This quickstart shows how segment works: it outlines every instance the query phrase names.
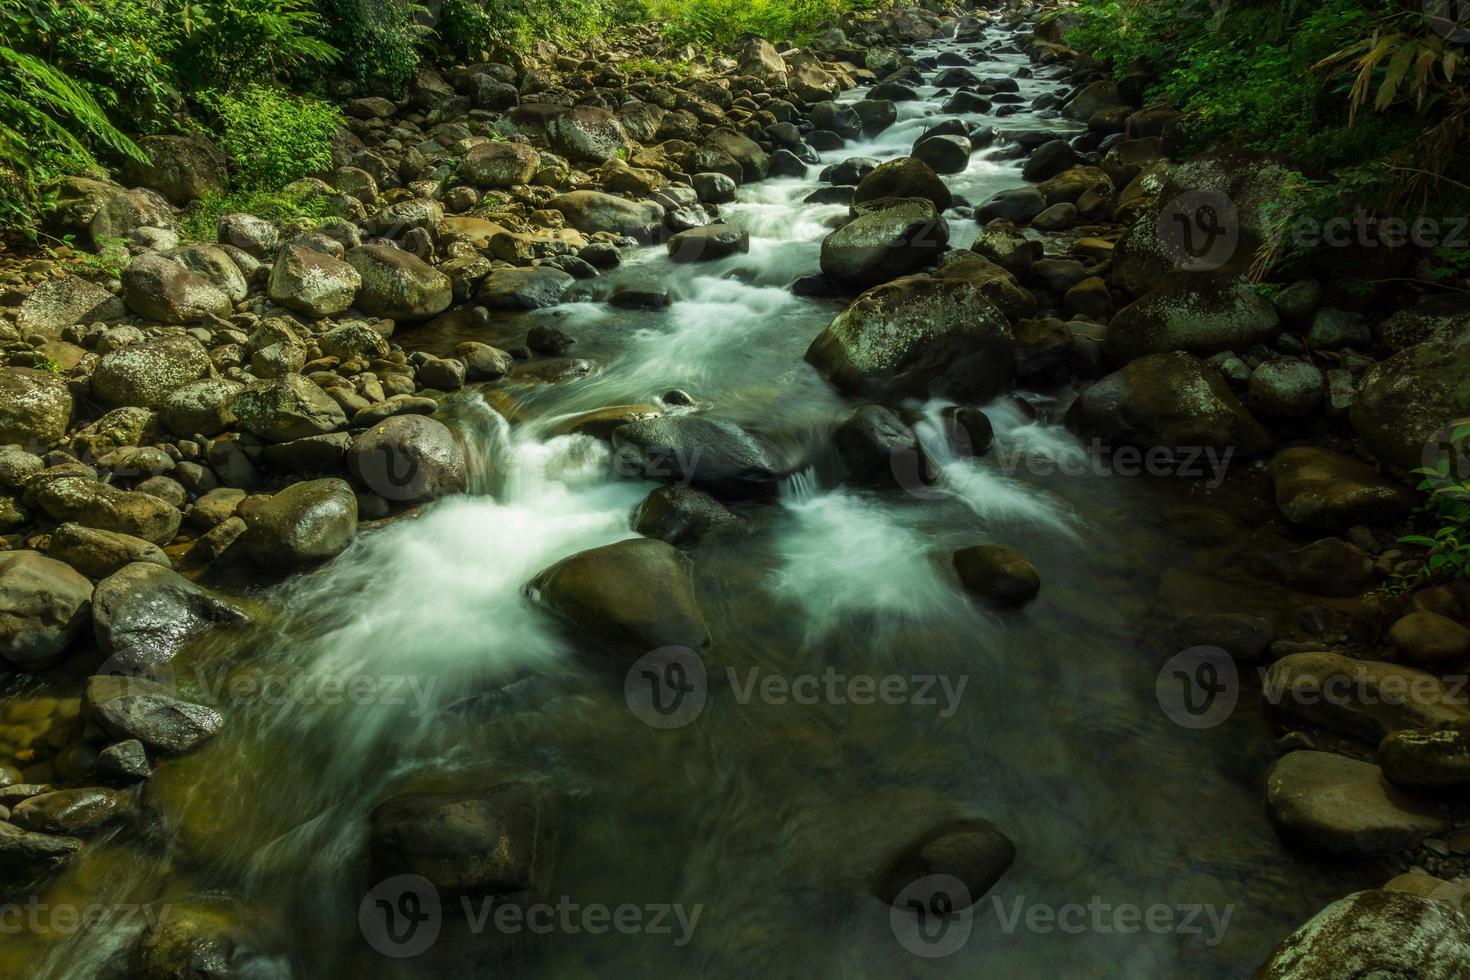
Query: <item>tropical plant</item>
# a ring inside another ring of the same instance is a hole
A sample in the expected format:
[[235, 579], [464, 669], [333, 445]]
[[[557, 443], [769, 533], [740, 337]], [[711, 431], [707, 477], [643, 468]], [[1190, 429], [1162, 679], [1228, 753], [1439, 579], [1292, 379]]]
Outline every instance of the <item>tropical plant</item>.
[[141, 160], [147, 159], [136, 145], [112, 125], [93, 97], [70, 76], [35, 56], [7, 46], [0, 46], [0, 171], [10, 171], [0, 185], [0, 217], [24, 233], [33, 234], [42, 180], [63, 172], [84, 170], [95, 165], [91, 146], [95, 145]]
[[224, 89], [281, 78], [290, 71], [329, 64], [339, 56], [336, 48], [319, 36], [325, 25], [315, 10], [303, 0], [179, 0], [178, 13], [182, 37], [178, 55], [181, 70], [190, 81]]
[[344, 121], [341, 111], [331, 103], [309, 97], [296, 95], [276, 85], [250, 85], [238, 91], [207, 91], [198, 93], [198, 99], [214, 116], [213, 130], [221, 146], [234, 157], [236, 185], [245, 189], [272, 189], [331, 167], [331, 142]]
[[1422, 467], [1412, 471], [1423, 478], [1417, 487], [1429, 496], [1417, 512], [1421, 520], [1433, 526], [1428, 534], [1411, 534], [1398, 538], [1401, 543], [1421, 546], [1427, 549], [1425, 573], [1428, 578], [1470, 578], [1470, 474], [1462, 474], [1451, 461], [1463, 459], [1466, 448], [1470, 446], [1470, 423], [1460, 421], [1452, 429], [1445, 447], [1446, 453], [1432, 466]]

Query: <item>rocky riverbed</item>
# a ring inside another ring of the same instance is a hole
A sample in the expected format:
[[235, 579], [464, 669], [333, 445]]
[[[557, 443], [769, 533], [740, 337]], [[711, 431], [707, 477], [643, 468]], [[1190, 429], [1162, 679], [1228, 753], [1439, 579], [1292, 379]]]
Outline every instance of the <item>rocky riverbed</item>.
[[1398, 292], [1376, 272], [1413, 256], [1324, 248], [1315, 275], [1262, 291], [1248, 277], [1290, 162], [1229, 147], [1183, 158], [1175, 108], [1141, 103], [1146, 78], [1102, 76], [1042, 8], [957, 9], [938, 4], [849, 17], [801, 48], [752, 40], [719, 57], [666, 50], [655, 30], [419, 74], [406, 100], [354, 99], [331, 172], [297, 184], [332, 216], [291, 225], [228, 214], [209, 243], [184, 239], [178, 210], [227, 179], [230, 161], [198, 139], [146, 137], [154, 166], [60, 184], [54, 230], [78, 245], [5, 260], [0, 287], [0, 654], [9, 671], [0, 708], [0, 964], [7, 976], [129, 978], [644, 974], [1206, 976], [1470, 975], [1468, 591], [1398, 540], [1420, 501], [1410, 471], [1457, 451], [1446, 427], [1464, 415], [1465, 305]]

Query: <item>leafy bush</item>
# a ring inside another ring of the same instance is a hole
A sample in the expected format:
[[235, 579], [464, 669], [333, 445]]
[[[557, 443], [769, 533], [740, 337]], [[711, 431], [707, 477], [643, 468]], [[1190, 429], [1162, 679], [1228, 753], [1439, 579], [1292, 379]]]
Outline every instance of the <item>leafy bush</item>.
[[281, 88], [265, 85], [251, 85], [237, 92], [200, 92], [199, 99], [216, 117], [215, 134], [222, 147], [234, 158], [237, 186], [249, 190], [277, 188], [299, 178], [330, 169], [332, 140], [344, 120], [339, 108], [327, 102], [290, 93]]
[[879, 5], [878, 0], [644, 0], [648, 18], [662, 23], [665, 34], [673, 41], [727, 48], [742, 34], [752, 33], [774, 41], [787, 39], [799, 42], [814, 34], [822, 23], [851, 10], [872, 8]]
[[1463, 460], [1466, 449], [1470, 447], [1470, 423], [1458, 422], [1450, 435], [1446, 454], [1435, 466], [1416, 469], [1414, 473], [1423, 478], [1417, 489], [1428, 493], [1427, 501], [1418, 511], [1419, 516], [1433, 526], [1428, 535], [1413, 534], [1400, 537], [1399, 542], [1421, 546], [1427, 549], [1425, 578], [1470, 578], [1470, 475], [1457, 472], [1451, 465], [1450, 453]]
[[6, 38], [27, 38], [29, 49], [76, 80], [104, 108], [140, 131], [156, 131], [175, 114], [180, 98], [174, 79], [173, 58], [180, 34], [177, 19], [162, 15], [158, 5], [148, 0], [109, 0], [105, 3], [85, 3], [72, 0], [33, 0], [24, 7], [7, 7], [0, 20]]
[[0, 137], [0, 220], [29, 236], [34, 234], [35, 220], [40, 203], [39, 182], [60, 173], [83, 170], [95, 165], [91, 146], [100, 145], [120, 154], [145, 160], [141, 150], [111, 124], [92, 96], [67, 74], [36, 57], [6, 46], [0, 46]]
[[302, 0], [177, 0], [182, 38], [178, 50], [179, 69], [190, 83], [228, 89], [263, 81], [279, 79], [294, 70], [328, 64], [337, 58], [337, 50], [319, 36], [324, 24], [314, 10]]
[[416, 19], [422, 15], [427, 19], [426, 9], [410, 0], [322, 0], [327, 27], [326, 38], [341, 54], [343, 64], [360, 90], [382, 90], [397, 96], [412, 79], [420, 61], [420, 47], [427, 35], [427, 29]]
[[205, 241], [216, 240], [218, 221], [223, 215], [234, 213], [247, 213], [278, 223], [300, 219], [319, 220], [326, 215], [326, 202], [321, 196], [313, 194], [296, 194], [273, 190], [259, 190], [219, 194], [209, 194], [193, 203], [180, 221], [180, 228], [188, 238]]

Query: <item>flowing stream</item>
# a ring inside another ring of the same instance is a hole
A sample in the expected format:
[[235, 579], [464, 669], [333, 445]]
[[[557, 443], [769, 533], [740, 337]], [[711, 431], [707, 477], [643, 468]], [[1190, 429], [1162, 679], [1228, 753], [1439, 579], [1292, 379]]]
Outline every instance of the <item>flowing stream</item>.
[[[1271, 539], [1242, 484], [1112, 476], [1094, 465], [1060, 474], [1052, 464], [1085, 448], [1057, 424], [1066, 392], [1027, 393], [988, 406], [998, 446], [978, 460], [949, 452], [933, 422], [942, 405], [915, 406], [941, 475], [915, 492], [838, 486], [828, 434], [851, 409], [801, 358], [840, 306], [791, 294], [790, 282], [817, 269], [819, 242], [846, 207], [800, 203], [819, 183], [810, 175], [749, 185], [723, 215], [751, 232], [750, 254], [691, 266], [671, 264], [660, 247], [635, 251], [593, 288], [649, 277], [671, 290], [672, 307], [643, 313], [582, 301], [473, 329], [426, 330], [402, 340], [441, 352], [464, 338], [513, 345], [536, 322], [555, 322], [574, 336], [588, 375], [548, 385], [521, 378], [453, 398], [443, 413], [473, 449], [476, 491], [368, 532], [332, 564], [252, 596], [261, 611], [254, 628], [187, 652], [176, 678], [184, 693], [219, 704], [229, 721], [201, 750], [160, 767], [146, 793], [162, 824], [100, 842], [45, 894], [48, 901], [172, 903], [203, 895], [235, 900], [264, 948], [305, 976], [1248, 977], [1279, 938], [1358, 881], [1288, 854], [1266, 821], [1260, 784], [1272, 739], [1250, 682], [1227, 723], [1199, 732], [1172, 723], [1155, 698], [1164, 625], [1183, 613], [1244, 609], [1286, 616], [1285, 598], [1241, 571], [1242, 558]], [[657, 731], [628, 709], [620, 675], [578, 652], [578, 642], [522, 593], [528, 578], [566, 555], [631, 537], [631, 511], [656, 484], [618, 475], [605, 442], [551, 433], [570, 414], [615, 404], [652, 402], [673, 387], [766, 438], [798, 465], [779, 502], [743, 508], [750, 529], [689, 548], [712, 637], [710, 700], [686, 727]], [[357, 909], [371, 882], [364, 854], [369, 810], [405, 782], [482, 787], [502, 778], [541, 780], [556, 796], [550, 894], [584, 905], [676, 906], [699, 919], [686, 931], [559, 929], [550, 935], [480, 933], [450, 915], [433, 950], [414, 959], [383, 958], [362, 938]], [[1001, 882], [975, 905], [970, 939], [949, 957], [924, 961], [895, 938], [888, 907], [869, 895], [870, 870], [920, 827], [963, 810], [991, 819], [1015, 841], [1019, 857]], [[108, 975], [142, 920], [105, 929], [12, 937], [0, 959], [3, 975], [77, 979]], [[989, 611], [966, 598], [948, 564], [953, 548], [993, 541], [1018, 549], [1041, 571], [1041, 596], [1021, 611]], [[931, 679], [924, 703], [863, 704], [841, 696], [806, 705], [743, 695], [749, 678], [824, 676]], [[822, 158], [904, 156], [945, 98], [925, 87], [887, 132]], [[948, 185], [973, 204], [1020, 182], [1019, 166], [984, 149]], [[1013, 74], [1029, 64], [1020, 54], [983, 55], [1010, 40], [998, 29], [974, 46], [942, 42], [912, 52], [975, 54], [978, 74]], [[1168, 907], [1168, 929], [1096, 909]], [[1072, 125], [1028, 111], [992, 123], [1005, 130]], [[1027, 99], [1063, 88], [1050, 68], [1019, 80]], [[952, 219], [952, 244], [968, 247], [977, 225]]]

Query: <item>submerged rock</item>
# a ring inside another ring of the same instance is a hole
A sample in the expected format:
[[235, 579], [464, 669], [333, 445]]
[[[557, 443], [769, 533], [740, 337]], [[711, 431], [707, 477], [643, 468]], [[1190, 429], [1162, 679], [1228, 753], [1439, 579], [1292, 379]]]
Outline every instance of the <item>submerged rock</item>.
[[1385, 781], [1378, 766], [1326, 752], [1299, 750], [1282, 757], [1272, 768], [1267, 783], [1267, 810], [1273, 822], [1283, 833], [1307, 847], [1333, 854], [1360, 855], [1384, 854], [1418, 846], [1423, 839], [1446, 828], [1448, 819], [1427, 801], [1394, 788]]
[[550, 797], [545, 788], [526, 782], [507, 782], [477, 794], [407, 794], [391, 798], [374, 809], [370, 818], [369, 843], [374, 873], [380, 877], [402, 874], [421, 875], [443, 895], [512, 895], [533, 890], [548, 859]]
[[7, 881], [19, 883], [51, 872], [81, 850], [82, 842], [76, 838], [29, 832], [4, 821], [0, 821], [0, 874], [4, 874]]
[[679, 486], [665, 486], [652, 491], [639, 506], [634, 514], [632, 528], [637, 533], [678, 546], [698, 540], [710, 534], [739, 525], [740, 520], [713, 496], [691, 487]]
[[989, 821], [974, 819], [955, 821], [932, 828], [898, 854], [880, 874], [874, 885], [874, 894], [886, 903], [895, 904], [906, 898], [928, 898], [913, 895], [913, 890], [938, 876], [956, 879], [963, 886], [959, 894], [947, 894], [956, 911], [976, 901], [998, 882], [1015, 860], [1016, 850], [1011, 840]]
[[142, 678], [113, 675], [94, 675], [88, 679], [82, 706], [83, 717], [94, 723], [112, 738], [137, 741], [149, 751], [165, 755], [177, 755], [188, 751], [215, 735], [223, 725], [224, 718], [212, 708], [178, 698], [164, 686]]
[[750, 497], [768, 496], [774, 493], [785, 470], [766, 445], [735, 423], [701, 414], [664, 415], [629, 423], [613, 430], [612, 437], [617, 462], [637, 473], [656, 479], [699, 486], [721, 496]]
[[995, 602], [1007, 604], [1023, 604], [1036, 596], [1041, 585], [1037, 570], [1023, 556], [1011, 549], [1000, 545], [984, 544], [957, 550], [953, 556], [953, 562], [962, 584], [972, 594]]
[[638, 655], [670, 645], [698, 651], [710, 646], [710, 636], [694, 592], [691, 562], [676, 548], [660, 540], [637, 538], [578, 553], [539, 573], [528, 585], [529, 593], [558, 614], [588, 640], [598, 640]]

